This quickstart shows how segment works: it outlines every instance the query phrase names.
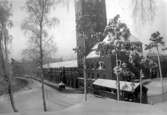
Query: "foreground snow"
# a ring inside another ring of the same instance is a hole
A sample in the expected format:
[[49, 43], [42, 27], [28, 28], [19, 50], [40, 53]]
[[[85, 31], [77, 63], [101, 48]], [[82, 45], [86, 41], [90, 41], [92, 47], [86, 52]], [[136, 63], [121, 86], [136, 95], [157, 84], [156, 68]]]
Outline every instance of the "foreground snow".
[[30, 112], [7, 114], [3, 114], [6, 115], [42, 115], [166, 115], [166, 113], [167, 111], [164, 110], [155, 106], [148, 105], [144, 104], [133, 103], [127, 102], [121, 102], [123, 101], [118, 102], [107, 98], [103, 99], [93, 100], [86, 101], [88, 102], [83, 102], [79, 104], [77, 104], [71, 107], [61, 110], [62, 111], [49, 112], [43, 113], [45, 112]]
[[[155, 79], [153, 80], [149, 83], [146, 85], [145, 85], [148, 89], [148, 96], [158, 95], [162, 94], [162, 85], [160, 79]], [[164, 92], [167, 93], [167, 79], [165, 79], [163, 80]]]
[[[39, 82], [35, 81], [30, 81], [30, 84], [25, 88], [18, 92], [14, 94], [14, 98], [15, 100], [16, 106], [20, 112], [41, 112], [43, 111], [41, 91], [41, 85]], [[49, 111], [56, 111], [64, 109], [76, 104], [83, 102], [83, 98], [84, 100], [83, 94], [75, 93], [63, 93], [56, 90], [50, 87], [46, 86], [45, 87], [46, 97], [47, 103], [47, 107]], [[0, 113], [5, 113], [12, 112], [12, 110], [8, 96], [9, 95], [5, 95], [0, 97]], [[91, 100], [103, 100], [101, 99], [89, 94], [88, 97], [88, 101]]]
[[164, 92], [162, 96], [162, 85], [160, 79], [154, 79], [147, 84], [145, 85], [148, 89], [148, 102], [151, 104], [157, 104], [165, 102], [167, 102], [167, 80], [166, 77], [163, 81], [163, 84]]
[[64, 115], [68, 114], [69, 115], [77, 115], [82, 113], [83, 115], [87, 114], [85, 115], [166, 115], [165, 111], [164, 111], [161, 109], [154, 106], [144, 104], [132, 103], [128, 102], [124, 102], [120, 101], [121, 102], [113, 101], [109, 100], [111, 99], [105, 99], [101, 101], [91, 101], [84, 103], [79, 104], [64, 110], [57, 112], [55, 112], [55, 114], [59, 114]]
[[[81, 115], [79, 114], [86, 115], [112, 115], [110, 114], [122, 115], [166, 115], [167, 111], [166, 112], [167, 102], [153, 105], [125, 102], [119, 101], [121, 102], [107, 98], [103, 98], [95, 97], [94, 95], [88, 94], [88, 101], [86, 102], [83, 101], [83, 94], [73, 93], [63, 93], [56, 90], [47, 86], [45, 87], [46, 93], [47, 105], [49, 112], [46, 113], [42, 112], [43, 110], [42, 102], [41, 97], [41, 84], [38, 82], [34, 81], [30, 81], [30, 82], [29, 86], [28, 86], [19, 92], [15, 94], [15, 99], [17, 108], [19, 109], [19, 113], [11, 113], [12, 111], [8, 97], [9, 96], [1, 96], [0, 99], [0, 113], [4, 113], [4, 115], [38, 115], [36, 114], [43, 115]], [[155, 86], [151, 84], [152, 85], [148, 84], [150, 86]]]

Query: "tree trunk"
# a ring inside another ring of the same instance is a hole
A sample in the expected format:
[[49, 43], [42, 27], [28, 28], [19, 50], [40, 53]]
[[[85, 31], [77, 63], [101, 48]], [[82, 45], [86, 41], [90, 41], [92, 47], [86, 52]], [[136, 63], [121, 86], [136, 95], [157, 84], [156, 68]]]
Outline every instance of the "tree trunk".
[[45, 95], [44, 83], [44, 79], [43, 64], [43, 42], [42, 44], [43, 38], [43, 23], [44, 13], [44, 9], [45, 5], [43, 0], [41, 1], [42, 7], [42, 12], [41, 16], [42, 14], [40, 21], [40, 26], [39, 24], [40, 28], [40, 35], [39, 40], [40, 38], [40, 45], [39, 43], [40, 49], [40, 66], [41, 72], [40, 70], [41, 74], [41, 80], [42, 86], [41, 87], [42, 93], [43, 107], [45, 113], [47, 110], [46, 102]]
[[84, 37], [84, 49], [83, 62], [83, 67], [84, 81], [84, 100], [87, 101], [87, 82], [86, 69], [86, 59], [85, 55], [86, 47], [85, 48], [86, 44], [85, 43], [86, 41]]
[[[6, 44], [6, 40], [4, 36], [4, 31], [3, 30], [5, 29], [2, 29], [2, 34], [1, 38], [2, 36], [0, 43], [0, 55], [2, 63], [2, 67], [4, 76], [5, 78], [8, 82], [8, 91], [9, 95], [12, 108], [14, 112], [18, 112], [18, 110], [16, 108], [13, 96], [11, 81], [10, 74], [6, 72], [11, 70], [9, 69], [8, 65], [9, 67], [8, 62], [8, 58], [7, 51], [6, 47], [7, 48]], [[2, 40], [4, 40], [5, 44], [5, 49], [4, 47], [5, 50], [3, 53], [2, 43]], [[5, 52], [6, 60], [4, 58], [4, 54], [2, 54]]]
[[41, 27], [41, 31], [40, 44], [40, 62], [41, 76], [41, 80], [42, 86], [41, 87], [42, 93], [43, 107], [44, 111], [46, 112], [47, 111], [46, 102], [45, 96], [44, 83], [44, 78], [43, 65], [43, 54], [42, 41], [42, 25]]
[[86, 70], [86, 60], [84, 55], [83, 60], [84, 66], [83, 64], [84, 68], [83, 71], [84, 69], [83, 73], [84, 71], [84, 98], [86, 102], [87, 100], [87, 83]]
[[[44, 76], [43, 76], [43, 72], [42, 72], [42, 74], [41, 74], [41, 82], [42, 82], [41, 90], [42, 89], [43, 108], [45, 112], [47, 111], [47, 106], [46, 106], [46, 99], [45, 99], [45, 89], [44, 89]], [[42, 70], [43, 71], [43, 70]]]
[[162, 94], [164, 93], [163, 82], [162, 70], [161, 67], [160, 58], [158, 46], [157, 47], [157, 54], [158, 62], [159, 70], [160, 78], [161, 82]]
[[[119, 79], [119, 75], [116, 75], [117, 79], [117, 99], [119, 102], [120, 98], [120, 86]], [[116, 52], [116, 66], [118, 67], [119, 66], [118, 63], [118, 56]]]
[[18, 112], [18, 111], [15, 106], [15, 103], [12, 90], [11, 81], [9, 77], [8, 81], [9, 79], [8, 90], [9, 96], [11, 101], [10, 101], [14, 112]]
[[8, 84], [8, 92], [10, 99], [11, 105], [14, 112], [18, 112], [18, 110], [16, 108], [13, 96], [12, 87], [11, 83], [12, 85], [11, 80], [9, 74], [8, 74], [5, 66], [5, 64], [6, 66], [5, 61], [3, 57], [2, 48], [0, 48], [0, 53], [2, 61], [2, 67], [5, 79], [7, 80]]
[[142, 70], [140, 70], [140, 103], [142, 103], [142, 77], [143, 75]]

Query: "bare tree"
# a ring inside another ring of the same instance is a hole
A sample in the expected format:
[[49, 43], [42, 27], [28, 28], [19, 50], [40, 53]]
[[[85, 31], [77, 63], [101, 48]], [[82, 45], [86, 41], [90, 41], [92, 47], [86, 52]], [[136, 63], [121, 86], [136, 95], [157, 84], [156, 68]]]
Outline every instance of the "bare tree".
[[36, 56], [38, 56], [39, 61], [40, 73], [42, 84], [41, 88], [42, 90], [43, 107], [44, 111], [47, 111], [46, 99], [45, 98], [44, 81], [44, 70], [43, 72], [44, 56], [45, 55], [44, 53], [45, 43], [50, 39], [47, 30], [51, 27], [52, 27], [60, 21], [57, 18], [53, 17], [51, 18], [49, 17], [51, 9], [54, 5], [62, 1], [58, 0], [28, 0], [25, 7], [28, 12], [28, 16], [25, 20], [22, 26], [23, 29], [30, 34], [30, 40], [32, 41], [33, 45], [33, 47], [37, 48], [37, 52]]
[[0, 4], [0, 57], [2, 62], [1, 66], [3, 67], [1, 67], [3, 70], [3, 74], [4, 78], [8, 81], [8, 91], [13, 111], [16, 112], [18, 111], [15, 106], [15, 103], [13, 97], [11, 77], [11, 71], [12, 71], [9, 64], [8, 53], [8, 44], [10, 40], [11, 37], [10, 36], [8, 32], [8, 28], [11, 27], [12, 23], [10, 19], [11, 13], [11, 6], [8, 1], [1, 1]]

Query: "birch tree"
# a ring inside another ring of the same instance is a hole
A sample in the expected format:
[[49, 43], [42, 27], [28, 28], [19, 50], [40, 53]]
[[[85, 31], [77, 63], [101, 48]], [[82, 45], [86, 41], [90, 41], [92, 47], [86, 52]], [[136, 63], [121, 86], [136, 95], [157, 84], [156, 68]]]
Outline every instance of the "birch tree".
[[10, 36], [8, 30], [12, 25], [12, 21], [10, 20], [11, 14], [12, 16], [11, 11], [11, 6], [8, 1], [0, 1], [0, 56], [1, 60], [0, 58], [2, 64], [1, 65], [1, 66], [3, 73], [4, 78], [7, 80], [8, 86], [8, 91], [9, 95], [12, 108], [14, 112], [17, 112], [18, 110], [16, 108], [13, 95], [12, 88], [11, 71], [12, 71], [10, 67], [8, 56], [8, 44], [10, 40], [11, 37]]
[[50, 12], [52, 8], [54, 5], [59, 3], [61, 1], [57, 0], [28, 0], [26, 3], [25, 7], [26, 11], [27, 9], [28, 15], [24, 21], [22, 25], [22, 27], [25, 31], [25, 32], [29, 34], [29, 37], [31, 42], [33, 46], [33, 47], [37, 49], [37, 55], [39, 60], [40, 74], [42, 86], [41, 87], [42, 93], [43, 107], [44, 111], [47, 111], [47, 107], [46, 103], [44, 85], [44, 70], [43, 72], [44, 57], [45, 53], [44, 55], [45, 42], [46, 44], [49, 39], [50, 39], [49, 36], [48, 29], [51, 27], [55, 26], [59, 21], [58, 19], [54, 17], [50, 17]]

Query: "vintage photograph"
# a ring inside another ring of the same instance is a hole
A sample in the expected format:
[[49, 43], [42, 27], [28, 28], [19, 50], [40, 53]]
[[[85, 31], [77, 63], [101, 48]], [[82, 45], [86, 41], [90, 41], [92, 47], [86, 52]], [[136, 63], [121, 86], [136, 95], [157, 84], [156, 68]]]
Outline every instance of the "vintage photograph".
[[0, 115], [166, 115], [167, 113], [167, 0], [0, 0]]

